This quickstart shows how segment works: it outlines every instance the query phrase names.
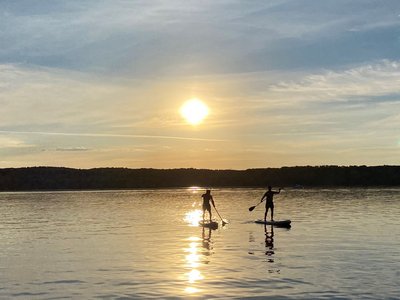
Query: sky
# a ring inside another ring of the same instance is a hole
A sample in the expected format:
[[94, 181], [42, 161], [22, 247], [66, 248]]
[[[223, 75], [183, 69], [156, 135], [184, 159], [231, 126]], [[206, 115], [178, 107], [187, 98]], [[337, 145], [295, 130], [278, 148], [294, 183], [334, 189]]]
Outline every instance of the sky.
[[[80, 168], [113, 167], [142, 168], [188, 168], [237, 169], [313, 165], [400, 165], [400, 1], [340, 0], [313, 1], [309, 0], [231, 1], [225, 0], [139, 1], [115, 0], [23, 1], [5, 0], [0, 3], [0, 167], [54, 166]], [[199, 98], [208, 106], [209, 114], [199, 125], [191, 125], [180, 115], [180, 107], [190, 98]]]

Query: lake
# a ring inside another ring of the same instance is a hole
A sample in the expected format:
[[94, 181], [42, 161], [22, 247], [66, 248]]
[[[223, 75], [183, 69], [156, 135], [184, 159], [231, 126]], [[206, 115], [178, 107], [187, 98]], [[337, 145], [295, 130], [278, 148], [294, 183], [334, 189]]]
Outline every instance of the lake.
[[[400, 189], [287, 189], [275, 196], [275, 219], [292, 219], [292, 227], [288, 229], [254, 224], [254, 220], [263, 217], [263, 203], [250, 213], [248, 208], [258, 203], [265, 190], [258, 189], [216, 189], [212, 191], [218, 212], [230, 223], [215, 230], [204, 229], [196, 225], [201, 207], [201, 195], [205, 189], [190, 188], [182, 189], [109, 191], [0, 193], [0, 298], [41, 299], [147, 299], [189, 299], [193, 298], [252, 299], [400, 299]], [[212, 218], [219, 219], [214, 210]]]

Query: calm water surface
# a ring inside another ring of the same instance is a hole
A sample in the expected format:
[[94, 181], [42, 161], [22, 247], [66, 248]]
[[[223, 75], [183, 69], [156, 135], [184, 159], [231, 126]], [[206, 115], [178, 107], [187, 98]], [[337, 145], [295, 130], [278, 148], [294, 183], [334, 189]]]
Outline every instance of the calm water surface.
[[0, 298], [43, 299], [77, 299], [98, 298], [109, 299], [152, 298], [299, 299], [400, 299], [400, 189], [367, 189], [285, 190], [275, 198], [275, 219], [292, 219], [292, 229], [265, 227], [252, 222], [263, 215], [262, 205], [252, 212], [247, 211], [249, 207], [257, 204], [264, 191], [244, 189], [222, 189], [213, 191], [218, 211], [230, 223], [214, 231], [194, 226], [203, 190], [187, 189], [94, 192], [0, 193]]

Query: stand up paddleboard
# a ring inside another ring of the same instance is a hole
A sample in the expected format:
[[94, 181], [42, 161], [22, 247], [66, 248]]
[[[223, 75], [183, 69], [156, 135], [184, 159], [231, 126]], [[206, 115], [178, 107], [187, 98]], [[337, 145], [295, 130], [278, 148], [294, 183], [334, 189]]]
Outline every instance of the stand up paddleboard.
[[199, 224], [199, 226], [208, 228], [213, 229], [217, 229], [218, 227], [218, 222], [212, 221], [205, 221], [203, 224], [203, 221], [200, 221]]
[[254, 222], [258, 224], [271, 225], [279, 227], [290, 227], [291, 221], [292, 220], [284, 220], [266, 221], [259, 219]]

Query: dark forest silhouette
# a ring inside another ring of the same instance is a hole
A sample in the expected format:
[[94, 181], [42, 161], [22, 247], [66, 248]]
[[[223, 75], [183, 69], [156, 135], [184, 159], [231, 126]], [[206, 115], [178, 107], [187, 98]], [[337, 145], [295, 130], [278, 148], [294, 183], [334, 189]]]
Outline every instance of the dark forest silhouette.
[[146, 169], [110, 168], [80, 169], [48, 167], [14, 168], [0, 169], [0, 191], [39, 190], [68, 190], [91, 189], [118, 189], [151, 188], [184, 187], [192, 186], [213, 187], [266, 187], [268, 183], [275, 186], [290, 187], [350, 187], [357, 186], [361, 187], [384, 186], [400, 186], [400, 166], [376, 166], [372, 167], [362, 166], [306, 166], [302, 167], [262, 168], [257, 169], [237, 170], [179, 169]]

